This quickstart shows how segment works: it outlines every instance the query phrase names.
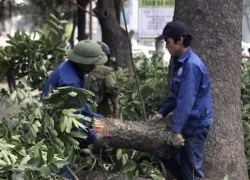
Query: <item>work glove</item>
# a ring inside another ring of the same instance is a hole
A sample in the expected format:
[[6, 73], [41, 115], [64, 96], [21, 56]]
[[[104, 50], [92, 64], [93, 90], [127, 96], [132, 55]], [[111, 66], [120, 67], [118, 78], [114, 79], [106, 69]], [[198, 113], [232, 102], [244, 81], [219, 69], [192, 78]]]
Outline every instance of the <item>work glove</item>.
[[168, 136], [167, 143], [167, 144], [171, 145], [176, 148], [179, 149], [183, 146], [184, 146], [184, 141], [185, 141], [182, 135], [179, 133], [170, 132]]
[[158, 113], [156, 114], [151, 118], [148, 119], [148, 121], [158, 121], [162, 120], [163, 117], [164, 116]]
[[88, 156], [92, 153], [90, 149], [86, 148], [82, 149], [80, 149], [80, 151], [81, 155], [86, 156]]

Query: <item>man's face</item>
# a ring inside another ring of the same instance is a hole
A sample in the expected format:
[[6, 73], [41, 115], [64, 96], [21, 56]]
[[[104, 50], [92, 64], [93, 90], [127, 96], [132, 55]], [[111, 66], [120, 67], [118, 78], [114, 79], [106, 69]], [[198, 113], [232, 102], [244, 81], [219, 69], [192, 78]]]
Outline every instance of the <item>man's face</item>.
[[89, 65], [79, 64], [77, 63], [76, 65], [79, 70], [85, 73], [88, 73], [94, 70], [95, 66], [96, 65]]
[[173, 38], [169, 37], [168, 36], [165, 40], [166, 44], [166, 47], [171, 55], [173, 56], [177, 56], [177, 57], [181, 56], [182, 52], [183, 44], [183, 38], [181, 37], [182, 38], [175, 43]]

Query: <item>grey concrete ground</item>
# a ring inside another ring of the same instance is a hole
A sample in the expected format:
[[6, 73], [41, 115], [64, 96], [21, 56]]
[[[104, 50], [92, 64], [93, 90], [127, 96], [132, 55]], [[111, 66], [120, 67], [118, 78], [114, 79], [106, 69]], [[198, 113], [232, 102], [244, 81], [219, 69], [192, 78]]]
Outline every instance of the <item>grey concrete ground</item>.
[[0, 89], [3, 88], [7, 90], [8, 90], [8, 86], [7, 82], [3, 81], [4, 82], [0, 82]]

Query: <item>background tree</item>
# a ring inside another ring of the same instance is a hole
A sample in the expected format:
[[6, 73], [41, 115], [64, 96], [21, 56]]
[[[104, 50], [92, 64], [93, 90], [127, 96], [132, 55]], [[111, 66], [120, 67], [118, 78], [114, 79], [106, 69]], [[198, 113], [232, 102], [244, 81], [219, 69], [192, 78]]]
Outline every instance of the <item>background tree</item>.
[[240, 94], [241, 80], [240, 76], [241, 58], [241, 38], [242, 6], [242, 2], [237, 0], [228, 1], [224, 0], [220, 1], [194, 1], [190, 0], [186, 1], [176, 0], [176, 5], [174, 19], [182, 20], [189, 26], [194, 37], [193, 47], [198, 54], [202, 57], [209, 69], [212, 85], [212, 90], [214, 109], [214, 124], [210, 133], [209, 141], [206, 146], [205, 171], [208, 179], [222, 179], [226, 174], [235, 179], [248, 179], [247, 174], [246, 163], [244, 153], [244, 145], [243, 132], [241, 118], [241, 103]]
[[87, 39], [88, 37], [86, 33], [86, 12], [82, 9], [86, 9], [87, 6], [90, 1], [91, 0], [77, 0], [77, 4], [82, 7], [80, 9], [78, 6], [77, 15], [78, 23], [77, 21], [78, 33], [78, 40], [80, 40]]
[[115, 56], [116, 58], [117, 66], [124, 68], [128, 68], [131, 75], [132, 74], [133, 74], [132, 62], [130, 54], [130, 50], [129, 45], [130, 45], [130, 41], [128, 37], [128, 34], [119, 24], [116, 17], [116, 13], [114, 3], [114, 1], [112, 1], [98, 0], [97, 5], [94, 11], [99, 21], [101, 27], [102, 33], [102, 40], [109, 45], [109, 46], [111, 50], [111, 54]]

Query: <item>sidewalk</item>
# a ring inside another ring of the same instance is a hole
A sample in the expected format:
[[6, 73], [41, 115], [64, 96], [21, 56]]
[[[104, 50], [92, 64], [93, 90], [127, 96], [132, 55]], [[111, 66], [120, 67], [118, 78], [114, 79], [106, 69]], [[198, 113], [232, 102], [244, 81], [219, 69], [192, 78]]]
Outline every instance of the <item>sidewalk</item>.
[[8, 91], [9, 89], [8, 90], [8, 86], [7, 82], [3, 81], [4, 82], [0, 82], [0, 89], [4, 88], [4, 89]]
[[[9, 91], [8, 85], [6, 81], [2, 81], [1, 83], [0, 81], [0, 91], [3, 87], [6, 91]], [[32, 96], [39, 96], [40, 92], [36, 89], [31, 92]]]

